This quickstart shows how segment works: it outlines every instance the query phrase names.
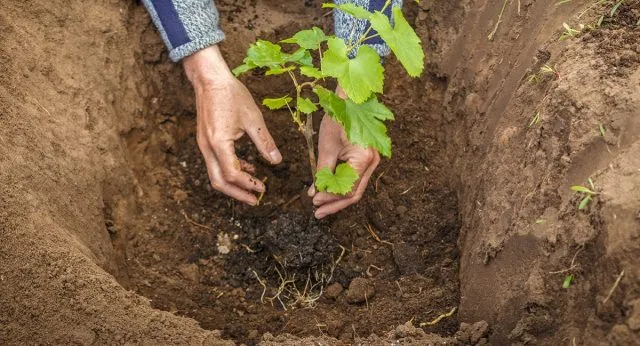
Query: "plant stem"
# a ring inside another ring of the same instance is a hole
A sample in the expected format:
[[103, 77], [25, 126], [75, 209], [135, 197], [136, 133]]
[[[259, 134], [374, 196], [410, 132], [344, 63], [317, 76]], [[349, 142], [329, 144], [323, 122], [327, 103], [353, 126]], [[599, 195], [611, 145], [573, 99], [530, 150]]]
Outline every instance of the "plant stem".
[[313, 136], [314, 132], [313, 127], [313, 115], [309, 113], [306, 117], [306, 123], [304, 129], [303, 134], [307, 142], [307, 147], [308, 151], [309, 161], [311, 169], [313, 181], [315, 181], [317, 163], [316, 162], [315, 146], [313, 140]]
[[[307, 114], [306, 119], [304, 127], [300, 118], [300, 112], [297, 108], [293, 114], [294, 120], [299, 124], [299, 129], [302, 133], [306, 139], [309, 159], [310, 166], [312, 174], [312, 180], [315, 181], [316, 169], [316, 161], [315, 146], [313, 140], [313, 136], [314, 132], [313, 127], [313, 118], [312, 114]], [[300, 100], [302, 88], [307, 85], [313, 87], [317, 81], [307, 82], [300, 84], [297, 80], [293, 72], [289, 71], [289, 74], [295, 86], [296, 90], [296, 100]]]

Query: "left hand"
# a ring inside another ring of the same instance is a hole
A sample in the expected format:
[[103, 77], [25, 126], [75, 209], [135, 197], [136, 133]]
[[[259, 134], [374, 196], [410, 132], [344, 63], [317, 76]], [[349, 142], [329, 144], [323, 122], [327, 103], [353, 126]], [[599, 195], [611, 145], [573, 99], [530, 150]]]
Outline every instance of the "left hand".
[[[380, 162], [380, 155], [374, 148], [366, 148], [350, 143], [342, 126], [326, 114], [321, 123], [319, 132], [317, 169], [328, 168], [334, 171], [339, 160], [347, 163], [358, 172], [360, 178], [354, 185], [352, 192], [344, 196], [323, 192], [316, 193], [315, 186], [311, 187], [308, 192], [309, 196], [313, 198], [313, 204], [318, 208], [315, 213], [316, 218], [320, 219], [337, 212], [361, 200], [373, 172]], [[336, 94], [344, 99], [348, 98], [343, 89], [338, 86]]]

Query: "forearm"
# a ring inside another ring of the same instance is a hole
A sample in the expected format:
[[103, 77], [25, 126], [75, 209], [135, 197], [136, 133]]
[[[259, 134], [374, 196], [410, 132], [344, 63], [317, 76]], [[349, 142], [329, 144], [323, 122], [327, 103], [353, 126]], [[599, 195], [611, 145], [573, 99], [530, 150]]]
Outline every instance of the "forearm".
[[200, 50], [218, 43], [224, 39], [224, 34], [219, 27], [219, 15], [212, 0], [142, 0], [145, 6], [150, 14], [170, 53], [170, 58], [176, 62]]
[[[336, 10], [334, 13], [335, 34], [347, 42], [354, 41], [361, 37], [370, 27], [368, 21], [357, 19], [342, 11]], [[388, 0], [334, 0], [336, 4], [352, 3], [373, 12], [382, 10]], [[389, 48], [379, 36], [375, 36], [377, 34], [373, 29], [368, 36], [374, 36], [374, 37], [363, 42], [373, 48], [382, 56], [387, 56], [390, 52]], [[394, 7], [402, 7], [404, 0], [392, 0], [391, 5], [386, 8], [384, 12], [389, 18], [392, 18], [391, 14]]]

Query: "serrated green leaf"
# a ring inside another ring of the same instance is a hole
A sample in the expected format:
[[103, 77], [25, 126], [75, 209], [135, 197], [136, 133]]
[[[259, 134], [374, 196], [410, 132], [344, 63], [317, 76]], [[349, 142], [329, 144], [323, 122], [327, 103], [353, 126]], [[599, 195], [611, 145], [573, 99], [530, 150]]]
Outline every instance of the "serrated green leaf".
[[314, 50], [319, 48], [322, 42], [326, 41], [327, 37], [325, 33], [319, 28], [314, 26], [312, 29], [306, 30], [301, 31], [297, 33], [291, 38], [282, 41], [280, 42], [285, 43], [296, 44], [305, 49], [312, 49]]
[[287, 95], [279, 98], [265, 98], [263, 101], [263, 105], [264, 105], [269, 108], [269, 109], [274, 110], [280, 109], [288, 105], [288, 103], [292, 101], [291, 97]]
[[421, 75], [424, 69], [424, 61], [425, 55], [422, 49], [421, 40], [407, 21], [402, 12], [401, 8], [393, 8], [393, 17], [396, 25], [392, 27], [388, 17], [384, 13], [377, 11], [370, 18], [371, 25], [378, 33], [382, 39], [386, 42], [410, 75], [413, 77], [417, 77]]
[[301, 48], [297, 50], [297, 51], [290, 55], [287, 54], [286, 61], [296, 63], [303, 66], [312, 67], [313, 65], [313, 59], [310, 53], [310, 52], [303, 48]]
[[257, 42], [251, 45], [247, 52], [247, 56], [244, 61], [245, 64], [253, 65], [257, 67], [263, 67], [280, 66], [287, 62], [290, 55], [282, 52], [281, 46], [265, 40], [258, 40]]
[[351, 191], [355, 183], [359, 177], [357, 171], [347, 163], [341, 163], [336, 167], [335, 174], [328, 168], [324, 168], [317, 171], [315, 185], [318, 191], [325, 192], [323, 191], [339, 195], [345, 195]]
[[305, 114], [310, 114], [314, 112], [318, 109], [316, 105], [310, 100], [307, 98], [301, 97], [297, 99], [297, 107], [299, 111]]
[[567, 275], [564, 280], [563, 283], [562, 288], [564, 289], [568, 289], [570, 286], [573, 280], [573, 275]]
[[289, 71], [292, 71], [296, 69], [296, 66], [290, 66], [282, 68], [282, 67], [277, 66], [275, 67], [271, 67], [265, 74], [266, 76], [273, 75], [279, 75], [285, 73]]
[[320, 104], [325, 110], [331, 116], [343, 126], [350, 142], [367, 148], [372, 147], [384, 156], [391, 157], [391, 140], [387, 134], [387, 128], [383, 121], [395, 119], [392, 112], [388, 108], [378, 101], [377, 97], [373, 96], [365, 102], [360, 104], [355, 103], [350, 100], [343, 100], [334, 93], [321, 87], [317, 87], [313, 89], [318, 96]]
[[372, 13], [362, 7], [356, 5], [352, 3], [347, 3], [339, 5], [332, 3], [325, 3], [321, 6], [324, 8], [331, 8], [340, 10], [345, 12], [356, 18], [369, 20], [372, 14]]
[[347, 47], [343, 40], [335, 37], [328, 40], [328, 48], [324, 55], [322, 62], [322, 74], [336, 78], [350, 99], [357, 103], [362, 103], [369, 99], [372, 93], [382, 93], [384, 81], [384, 69], [381, 64], [379, 56], [373, 48], [366, 46], [359, 47], [358, 52], [355, 58], [349, 60]]
[[581, 210], [585, 209], [586, 207], [592, 199], [591, 195], [587, 195], [589, 196], [584, 197], [581, 201], [578, 206], [578, 209]]
[[245, 63], [243, 64], [238, 66], [232, 70], [232, 73], [237, 77], [242, 74], [256, 68], [257, 66], [254, 65], [249, 63]]
[[319, 79], [323, 77], [322, 72], [316, 68], [314, 67], [305, 66], [301, 66], [300, 69], [300, 73], [305, 76], [316, 79]]
[[597, 193], [583, 186], [579, 186], [579, 185], [577, 186], [573, 186], [572, 185], [571, 190], [578, 192], [586, 193], [592, 195]]

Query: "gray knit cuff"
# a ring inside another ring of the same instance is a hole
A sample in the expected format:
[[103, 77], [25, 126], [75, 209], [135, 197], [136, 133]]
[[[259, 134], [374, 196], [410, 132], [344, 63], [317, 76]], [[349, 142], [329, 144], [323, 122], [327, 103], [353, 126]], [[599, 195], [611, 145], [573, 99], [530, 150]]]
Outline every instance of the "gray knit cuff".
[[170, 50], [169, 55], [170, 59], [174, 62], [177, 62], [184, 58], [193, 54], [200, 50], [216, 44], [224, 40], [225, 36], [223, 32], [219, 29], [218, 29], [205, 36], [201, 37], [188, 43], [172, 49]]
[[[366, 32], [370, 25], [368, 21], [363, 19], [357, 19], [350, 15], [340, 10], [334, 10], [334, 24], [336, 36], [344, 40], [347, 44], [360, 37]], [[335, 0], [334, 3], [338, 5], [348, 3], [352, 3], [370, 11], [380, 9], [386, 0]], [[389, 47], [380, 38], [373, 42], [365, 43], [372, 48], [382, 57], [389, 55], [391, 51]], [[385, 13], [391, 14], [391, 8], [398, 7], [402, 7], [403, 0], [393, 0], [391, 5]], [[358, 49], [354, 49], [351, 53], [354, 57]]]

